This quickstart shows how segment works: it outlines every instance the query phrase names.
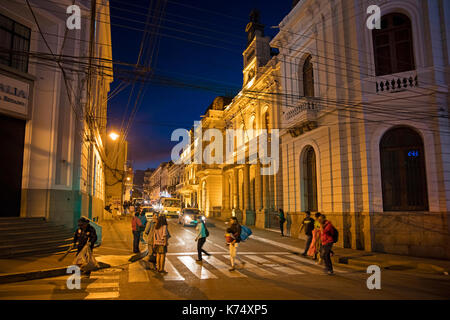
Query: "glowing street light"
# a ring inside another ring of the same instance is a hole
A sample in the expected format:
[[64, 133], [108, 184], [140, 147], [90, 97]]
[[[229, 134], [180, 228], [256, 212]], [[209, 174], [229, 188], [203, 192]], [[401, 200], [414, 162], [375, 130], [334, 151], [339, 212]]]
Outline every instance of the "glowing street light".
[[119, 136], [117, 133], [113, 132], [112, 131], [109, 135], [109, 136], [113, 141], [117, 140], [117, 139]]

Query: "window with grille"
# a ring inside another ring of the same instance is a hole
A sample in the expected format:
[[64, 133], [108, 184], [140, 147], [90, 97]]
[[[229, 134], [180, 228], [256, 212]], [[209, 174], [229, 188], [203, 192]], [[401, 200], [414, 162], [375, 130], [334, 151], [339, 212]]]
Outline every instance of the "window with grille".
[[312, 57], [310, 54], [306, 59], [303, 66], [303, 95], [306, 97], [314, 97], [314, 75], [313, 66], [311, 61]]
[[314, 149], [310, 145], [304, 153], [303, 162], [303, 170], [304, 188], [304, 192], [303, 196], [305, 204], [305, 210], [314, 211], [318, 211], [317, 198], [317, 184], [316, 161], [316, 157]]
[[381, 170], [383, 201], [383, 207], [384, 211], [428, 211], [428, 203], [424, 149], [422, 139], [418, 133], [411, 129], [406, 127], [399, 127], [390, 130], [384, 135], [380, 143]]
[[408, 71], [415, 69], [412, 34], [412, 28], [410, 19], [405, 15], [398, 13], [392, 13], [381, 18], [381, 29], [376, 29], [372, 30], [376, 75], [379, 76]]
[[30, 36], [31, 32], [30, 29], [5, 16], [0, 14], [0, 64], [6, 65], [23, 72], [28, 72], [28, 56], [30, 44]]

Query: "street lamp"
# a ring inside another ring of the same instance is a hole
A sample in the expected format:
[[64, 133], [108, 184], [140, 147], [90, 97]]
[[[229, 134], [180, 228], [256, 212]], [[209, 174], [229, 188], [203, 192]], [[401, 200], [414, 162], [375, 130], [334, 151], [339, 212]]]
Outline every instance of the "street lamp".
[[109, 136], [113, 141], [117, 140], [117, 139], [119, 136], [117, 133], [113, 132], [112, 131], [109, 135]]

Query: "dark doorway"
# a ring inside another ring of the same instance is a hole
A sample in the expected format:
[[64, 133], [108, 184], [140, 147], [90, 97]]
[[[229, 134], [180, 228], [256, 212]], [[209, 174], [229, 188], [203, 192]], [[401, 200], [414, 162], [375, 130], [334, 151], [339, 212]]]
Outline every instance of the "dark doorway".
[[2, 205], [0, 211], [0, 217], [16, 217], [20, 216], [21, 193], [23, 163], [24, 141], [25, 129], [26, 121], [17, 119], [0, 114], [0, 150], [2, 150], [2, 154], [0, 158], [0, 202]]

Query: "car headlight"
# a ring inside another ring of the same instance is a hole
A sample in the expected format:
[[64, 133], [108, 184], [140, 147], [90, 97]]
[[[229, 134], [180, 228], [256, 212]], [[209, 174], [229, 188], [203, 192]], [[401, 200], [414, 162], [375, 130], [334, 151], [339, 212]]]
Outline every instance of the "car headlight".
[[206, 219], [203, 215], [201, 218], [204, 222]]
[[181, 211], [177, 211], [178, 215], [180, 212]]
[[186, 216], [185, 219], [186, 222], [191, 222], [192, 219], [188, 216]]
[[169, 210], [164, 210], [164, 213], [167, 213], [168, 211]]

